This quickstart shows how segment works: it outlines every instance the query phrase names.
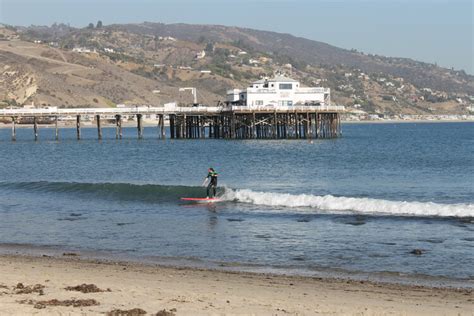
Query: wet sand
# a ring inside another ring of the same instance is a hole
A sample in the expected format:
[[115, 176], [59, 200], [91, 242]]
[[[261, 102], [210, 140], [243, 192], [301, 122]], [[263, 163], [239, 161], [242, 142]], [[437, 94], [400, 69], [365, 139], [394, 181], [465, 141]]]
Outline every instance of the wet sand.
[[148, 315], [189, 315], [312, 315], [317, 314], [356, 315], [474, 315], [474, 293], [469, 289], [441, 289], [415, 286], [317, 278], [230, 272], [184, 268], [175, 268], [135, 263], [88, 260], [75, 256], [51, 257], [42, 257], [11, 255], [1, 255], [0, 260], [0, 315], [86, 315], [103, 314], [119, 310], [134, 310], [136, 315], [145, 310]]

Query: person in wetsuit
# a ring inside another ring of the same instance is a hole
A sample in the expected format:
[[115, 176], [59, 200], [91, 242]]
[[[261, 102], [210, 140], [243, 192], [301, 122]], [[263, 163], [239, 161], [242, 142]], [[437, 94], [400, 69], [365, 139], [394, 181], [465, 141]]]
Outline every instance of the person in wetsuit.
[[208, 174], [206, 178], [206, 179], [210, 179], [210, 180], [207, 186], [207, 198], [210, 198], [211, 188], [212, 190], [212, 197], [216, 197], [217, 179], [218, 174], [212, 167], [208, 169]]

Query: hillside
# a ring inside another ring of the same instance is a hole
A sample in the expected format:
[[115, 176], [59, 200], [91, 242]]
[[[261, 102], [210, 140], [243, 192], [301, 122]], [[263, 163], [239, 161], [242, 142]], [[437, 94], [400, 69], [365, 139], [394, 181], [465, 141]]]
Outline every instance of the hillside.
[[465, 114], [474, 97], [474, 77], [465, 73], [407, 59], [368, 55], [355, 51], [344, 50], [327, 44], [278, 33], [222, 26], [149, 23], [112, 25], [78, 29], [61, 24], [48, 27], [31, 27], [25, 28], [5, 27], [0, 29], [0, 106], [30, 104], [64, 106], [113, 106], [120, 103], [135, 104], [160, 104], [172, 101], [188, 104], [193, 101], [189, 91], [179, 92], [178, 87], [197, 87], [198, 102], [214, 105], [218, 100], [224, 100], [226, 89], [247, 86], [251, 81], [280, 72], [299, 80], [306, 86], [320, 85], [332, 88], [332, 102], [345, 105], [354, 110], [388, 114]]

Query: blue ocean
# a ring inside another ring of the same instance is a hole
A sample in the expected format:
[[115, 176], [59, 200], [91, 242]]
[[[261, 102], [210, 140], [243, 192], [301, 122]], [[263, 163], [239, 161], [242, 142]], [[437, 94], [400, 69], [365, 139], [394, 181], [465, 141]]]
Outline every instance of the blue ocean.
[[[124, 128], [124, 139], [116, 141], [114, 128], [104, 128], [102, 141], [98, 141], [96, 129], [82, 129], [83, 140], [75, 140], [75, 129], [61, 128], [59, 141], [54, 140], [54, 128], [40, 128], [39, 141], [35, 143], [31, 127], [17, 129], [17, 142], [11, 142], [9, 129], [0, 129], [0, 253], [25, 252], [48, 253], [76, 252], [84, 256], [116, 258], [143, 262], [247, 271], [284, 273], [313, 276], [344, 276], [374, 279], [427, 281], [439, 284], [474, 287], [474, 123], [420, 123], [344, 124], [342, 138], [325, 140], [160, 140], [156, 126], [145, 128], [144, 139], [138, 141], [135, 128]], [[201, 185], [210, 166], [219, 173], [219, 192], [222, 202], [206, 205], [181, 202], [180, 197], [204, 197], [206, 193]]]

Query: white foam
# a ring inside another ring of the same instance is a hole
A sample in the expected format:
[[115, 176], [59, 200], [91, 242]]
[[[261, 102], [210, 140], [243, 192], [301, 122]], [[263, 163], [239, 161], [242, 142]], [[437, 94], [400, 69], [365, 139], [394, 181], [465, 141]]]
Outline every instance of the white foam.
[[306, 194], [295, 195], [291, 194], [253, 191], [246, 189], [238, 190], [226, 189], [225, 193], [222, 198], [229, 201], [233, 201], [258, 205], [298, 208], [300, 212], [308, 212], [307, 208], [314, 208], [324, 211], [335, 212], [348, 211], [367, 214], [381, 214], [404, 215], [427, 216], [439, 216], [470, 217], [474, 217], [474, 204], [443, 204], [428, 202], [418, 202], [392, 201], [379, 199], [344, 197], [337, 197], [330, 195], [321, 196]]

